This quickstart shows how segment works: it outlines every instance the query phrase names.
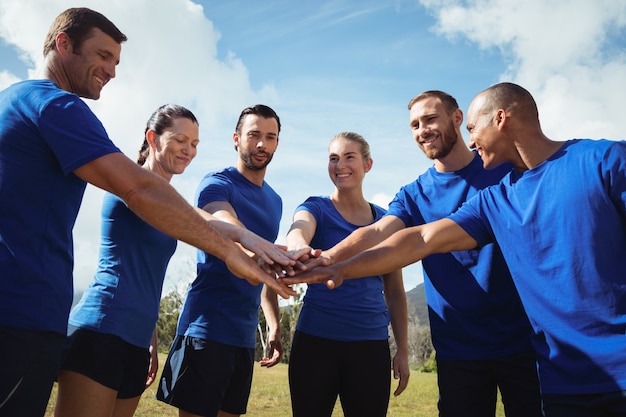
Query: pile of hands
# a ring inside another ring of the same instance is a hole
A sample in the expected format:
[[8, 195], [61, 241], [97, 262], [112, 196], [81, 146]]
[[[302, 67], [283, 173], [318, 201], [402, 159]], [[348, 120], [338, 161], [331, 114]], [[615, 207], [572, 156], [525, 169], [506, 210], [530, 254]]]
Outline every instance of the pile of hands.
[[322, 250], [309, 247], [305, 247], [295, 250], [289, 250], [285, 247], [280, 245], [274, 245], [277, 251], [272, 253], [272, 258], [269, 258], [269, 263], [264, 259], [258, 258], [259, 264], [264, 271], [275, 279], [277, 283], [286, 289], [293, 291], [292, 285], [304, 283], [308, 284], [315, 283], [325, 283], [330, 290], [342, 284], [339, 280], [331, 258], [325, 254]]

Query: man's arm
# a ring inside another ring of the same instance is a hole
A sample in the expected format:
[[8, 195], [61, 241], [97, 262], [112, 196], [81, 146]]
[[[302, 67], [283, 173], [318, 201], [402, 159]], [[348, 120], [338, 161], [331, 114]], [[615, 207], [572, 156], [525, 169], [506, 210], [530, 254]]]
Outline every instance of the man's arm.
[[393, 358], [392, 363], [394, 378], [399, 380], [398, 387], [394, 392], [394, 396], [400, 395], [408, 385], [410, 373], [408, 357], [408, 317], [406, 293], [404, 289], [402, 271], [398, 270], [383, 276], [384, 295], [388, 310], [390, 314], [390, 319], [394, 337], [396, 343], [397, 351]]
[[361, 227], [355, 230], [348, 236], [331, 248], [323, 252], [322, 256], [330, 258], [333, 263], [347, 259], [382, 242], [394, 233], [405, 228], [403, 221], [397, 217], [391, 216], [385, 216], [372, 224], [367, 226]]
[[219, 219], [201, 208], [195, 208], [198, 213], [215, 227], [218, 231], [231, 240], [240, 244], [244, 250], [246, 250], [260, 260], [269, 265], [277, 264], [284, 266], [291, 266], [296, 263], [295, 258], [286, 251], [286, 247], [272, 243], [250, 231], [244, 227], [235, 225]]
[[348, 259], [326, 267], [312, 269], [294, 277], [281, 278], [282, 282], [288, 285], [299, 283], [308, 283], [323, 282], [331, 289], [340, 285], [346, 279], [375, 275], [382, 275], [401, 268], [418, 261], [431, 254], [473, 249], [477, 245], [476, 241], [457, 224], [451, 220], [446, 218], [434, 222], [408, 228], [398, 231], [379, 244]]
[[260, 362], [260, 365], [266, 367], [271, 367], [279, 363], [283, 353], [280, 325], [280, 311], [276, 294], [274, 291], [266, 286], [264, 286], [261, 296], [261, 306], [269, 329], [268, 336], [268, 357], [263, 358]]
[[266, 273], [230, 240], [226, 238], [214, 227], [206, 221], [164, 179], [140, 167], [121, 153], [111, 153], [88, 163], [75, 170], [75, 174], [87, 182], [112, 193], [123, 199], [131, 210], [154, 227], [174, 238], [183, 241], [215, 256], [224, 261], [233, 274], [244, 278], [253, 284], [266, 283], [278, 293], [287, 298], [296, 292], [279, 284], [274, 277]]

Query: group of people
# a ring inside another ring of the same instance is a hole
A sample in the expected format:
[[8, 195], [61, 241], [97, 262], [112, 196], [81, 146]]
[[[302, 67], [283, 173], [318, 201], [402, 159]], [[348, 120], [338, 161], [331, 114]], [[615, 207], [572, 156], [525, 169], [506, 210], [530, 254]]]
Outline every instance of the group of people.
[[[626, 142], [601, 140], [550, 141], [541, 130], [537, 106], [529, 92], [514, 83], [499, 83], [479, 93], [470, 104], [466, 125], [470, 138], [469, 148], [462, 138], [463, 113], [453, 96], [438, 90], [425, 91], [408, 102], [409, 121], [414, 140], [434, 166], [398, 192], [386, 210], [367, 201], [362, 192], [364, 177], [374, 166], [369, 144], [360, 134], [348, 131], [333, 136], [328, 148], [328, 174], [335, 189], [327, 196], [312, 196], [296, 208], [285, 248], [275, 244], [282, 212], [282, 199], [265, 181], [266, 169], [278, 147], [281, 122], [273, 108], [259, 104], [243, 109], [231, 137], [237, 154], [236, 165], [207, 174], [198, 187], [193, 208], [168, 183], [194, 160], [199, 144], [199, 122], [190, 110], [175, 104], [162, 105], [149, 117], [136, 164], [120, 152], [82, 98], [98, 99], [102, 88], [114, 77], [125, 36], [108, 18], [88, 8], [71, 8], [58, 15], [44, 42], [44, 79], [19, 82], [0, 92], [0, 347], [0, 416], [43, 416], [54, 381], [59, 381], [55, 416], [133, 416], [144, 389], [156, 380], [158, 365], [155, 328], [165, 270], [179, 239], [198, 248], [197, 275], [188, 290], [176, 333], [158, 384], [157, 399], [179, 408], [179, 416], [236, 416], [246, 413], [252, 380], [259, 306], [268, 323], [268, 354], [260, 366], [273, 367], [283, 357], [278, 298], [294, 295], [293, 284], [308, 283], [290, 353], [289, 383], [293, 416], [330, 416], [338, 397], [346, 416], [385, 416], [393, 377], [399, 380], [394, 396], [402, 393], [409, 382], [407, 307], [401, 268], [422, 259], [433, 344], [437, 354], [440, 417], [493, 416], [499, 389], [507, 416], [617, 416], [626, 414], [626, 265], [621, 259], [626, 253]], [[104, 189], [100, 253], [94, 280], [72, 311], [72, 230], [87, 182]], [[397, 346], [392, 359], [388, 344], [390, 323]]]

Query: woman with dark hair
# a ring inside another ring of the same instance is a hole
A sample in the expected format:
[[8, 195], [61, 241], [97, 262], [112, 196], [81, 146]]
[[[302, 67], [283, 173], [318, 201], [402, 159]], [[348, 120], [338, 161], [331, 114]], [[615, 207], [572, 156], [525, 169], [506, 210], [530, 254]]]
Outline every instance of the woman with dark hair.
[[[71, 311], [69, 321], [70, 331], [63, 363], [58, 376], [59, 388], [55, 416], [132, 416], [143, 392], [154, 380], [158, 368], [155, 324], [157, 320], [162, 287], [168, 263], [176, 248], [177, 241], [155, 229], [133, 213], [119, 197], [108, 192], [103, 199], [101, 241], [98, 267], [92, 283], [85, 291], [80, 301]], [[139, 153], [138, 164], [169, 182], [174, 174], [181, 174], [196, 155], [199, 139], [198, 122], [192, 112], [181, 106], [169, 104], [158, 108], [147, 122], [142, 148]]]

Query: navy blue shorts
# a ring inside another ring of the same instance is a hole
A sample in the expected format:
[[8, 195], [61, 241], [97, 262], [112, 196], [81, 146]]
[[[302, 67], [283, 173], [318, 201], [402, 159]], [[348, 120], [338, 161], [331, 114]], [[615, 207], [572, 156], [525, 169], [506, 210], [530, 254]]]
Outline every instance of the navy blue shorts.
[[27, 330], [0, 326], [0, 416], [22, 416], [27, 417], [44, 415], [59, 366], [66, 337], [65, 335], [59, 333]]
[[236, 347], [202, 339], [186, 336], [176, 336], [164, 367], [157, 392], [157, 399], [190, 413], [206, 416], [215, 416], [220, 410], [233, 414], [245, 414], [252, 382], [254, 358], [254, 349]]
[[75, 372], [83, 375], [106, 387], [117, 391], [117, 398], [124, 399], [133, 398], [141, 395], [145, 389], [150, 361], [150, 354], [148, 349], [131, 344], [117, 336], [96, 332], [86, 329], [78, 328], [73, 331], [68, 338], [61, 369]]

